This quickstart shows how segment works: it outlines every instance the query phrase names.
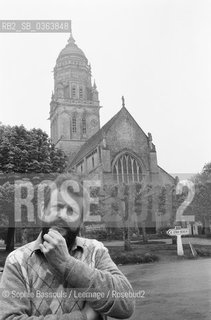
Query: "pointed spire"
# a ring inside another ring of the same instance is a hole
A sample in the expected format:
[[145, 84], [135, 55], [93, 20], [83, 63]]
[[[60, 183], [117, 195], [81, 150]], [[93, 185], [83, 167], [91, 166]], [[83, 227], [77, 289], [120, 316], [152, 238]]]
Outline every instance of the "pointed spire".
[[75, 41], [72, 35], [72, 32], [70, 32], [70, 36], [68, 40], [68, 44], [75, 43]]
[[125, 107], [125, 99], [123, 95], [122, 98], [122, 107]]
[[96, 89], [97, 88], [96, 83], [94, 78], [93, 88]]
[[70, 19], [70, 36], [68, 40], [68, 44], [75, 43], [75, 41], [72, 34], [72, 22]]

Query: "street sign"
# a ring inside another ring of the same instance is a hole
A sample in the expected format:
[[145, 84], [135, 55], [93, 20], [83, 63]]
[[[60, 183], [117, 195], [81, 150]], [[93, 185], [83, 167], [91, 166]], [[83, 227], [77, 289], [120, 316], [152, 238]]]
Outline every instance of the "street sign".
[[182, 242], [181, 236], [184, 235], [188, 235], [189, 233], [189, 229], [187, 228], [182, 228], [179, 226], [175, 226], [175, 229], [169, 229], [167, 232], [168, 235], [171, 236], [177, 236], [177, 253], [179, 256], [183, 256], [184, 254]]
[[187, 228], [183, 228], [179, 229], [169, 229], [167, 232], [168, 235], [171, 236], [186, 235], [190, 234], [189, 233], [189, 229]]

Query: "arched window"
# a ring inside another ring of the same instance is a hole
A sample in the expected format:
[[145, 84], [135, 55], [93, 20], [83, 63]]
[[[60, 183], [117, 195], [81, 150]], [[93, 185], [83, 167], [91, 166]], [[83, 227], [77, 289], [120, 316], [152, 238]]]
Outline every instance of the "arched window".
[[126, 183], [140, 182], [142, 178], [142, 170], [140, 164], [136, 158], [132, 155], [128, 153], [124, 153], [117, 159], [113, 165], [113, 173], [114, 181], [121, 184], [122, 183]]
[[71, 96], [73, 99], [76, 98], [76, 86], [74, 85], [73, 84], [72, 89]]
[[72, 119], [72, 132], [75, 133], [76, 133], [77, 129], [77, 124], [76, 126], [77, 122], [76, 124], [76, 118], [75, 115]]
[[79, 89], [79, 99], [83, 99], [83, 88], [81, 86]]
[[86, 119], [84, 118], [82, 118], [82, 131], [83, 135], [86, 135]]

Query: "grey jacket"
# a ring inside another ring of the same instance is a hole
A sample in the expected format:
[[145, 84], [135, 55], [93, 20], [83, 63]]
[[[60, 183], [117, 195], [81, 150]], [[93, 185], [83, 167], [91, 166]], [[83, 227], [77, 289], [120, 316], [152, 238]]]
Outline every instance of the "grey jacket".
[[65, 274], [61, 275], [56, 274], [49, 265], [45, 257], [39, 249], [39, 245], [41, 241], [40, 235], [37, 240], [15, 250], [7, 257], [0, 285], [0, 320], [86, 320], [86, 316], [83, 310], [85, 303], [87, 303], [104, 318], [107, 316], [122, 319], [128, 318], [132, 315], [135, 306], [132, 287], [126, 278], [111, 259], [107, 249], [100, 241], [77, 237], [75, 245], [72, 249], [68, 262], [66, 263]]

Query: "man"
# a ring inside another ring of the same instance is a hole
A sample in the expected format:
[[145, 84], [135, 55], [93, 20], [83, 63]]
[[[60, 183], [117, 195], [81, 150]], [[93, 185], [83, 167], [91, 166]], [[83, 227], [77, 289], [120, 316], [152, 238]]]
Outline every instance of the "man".
[[[86, 320], [101, 319], [103, 315], [118, 318], [129, 318], [134, 310], [134, 300], [131, 296], [133, 292], [130, 284], [111, 259], [107, 250], [102, 243], [96, 240], [87, 239], [77, 236], [83, 219], [84, 209], [83, 201], [84, 191], [79, 182], [69, 174], [65, 174], [58, 177], [45, 196], [45, 201], [41, 203], [40, 218], [43, 224], [42, 232], [36, 240], [17, 249], [10, 254], [6, 261], [0, 287], [1, 291], [0, 319], [5, 320]], [[118, 298], [114, 297], [117, 293]]]

